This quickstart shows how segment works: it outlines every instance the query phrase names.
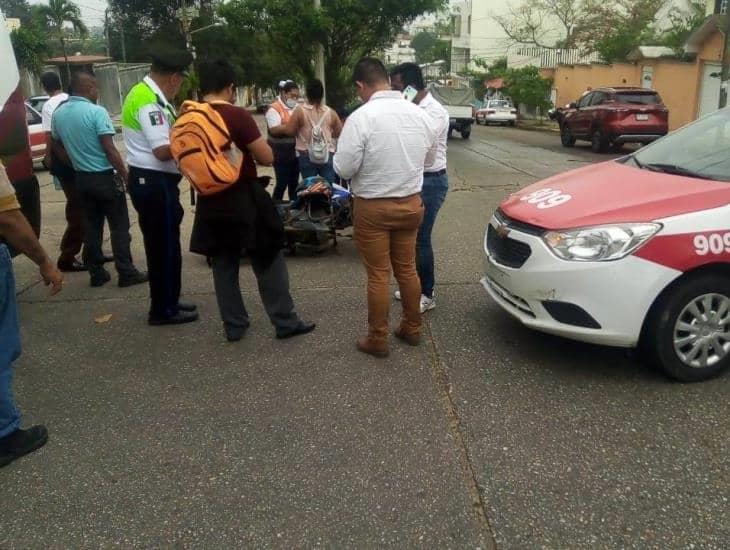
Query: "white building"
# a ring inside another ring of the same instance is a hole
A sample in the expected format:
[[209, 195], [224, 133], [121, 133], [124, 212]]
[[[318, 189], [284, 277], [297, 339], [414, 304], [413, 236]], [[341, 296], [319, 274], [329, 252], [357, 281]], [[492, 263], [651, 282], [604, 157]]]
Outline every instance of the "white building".
[[[510, 53], [526, 45], [513, 44], [495, 18], [509, 16], [511, 10], [522, 4], [525, 0], [462, 0], [452, 4], [453, 35], [452, 48], [452, 71], [456, 72], [469, 68], [476, 69], [478, 66], [474, 60], [482, 60], [489, 63], [506, 56]], [[544, 37], [546, 41], [557, 40], [560, 35], [556, 32], [548, 32]]]
[[384, 60], [386, 65], [396, 65], [408, 62], [415, 62], [416, 60], [415, 50], [411, 46], [411, 36], [407, 34], [402, 34], [397, 37], [395, 42], [384, 52]]
[[[510, 39], [495, 18], [500, 17], [508, 17], [512, 11], [523, 4], [525, 0], [460, 0], [452, 4], [452, 18], [454, 29], [452, 47], [452, 72], [458, 72], [467, 68], [476, 69], [478, 66], [474, 60], [482, 60], [488, 63], [500, 58], [516, 54], [526, 48], [534, 48], [534, 45], [516, 44]], [[669, 13], [678, 9], [687, 10], [691, 0], [671, 0], [658, 15], [657, 22], [658, 28], [666, 28], [669, 24]], [[554, 21], [555, 29], [546, 28], [540, 39], [547, 44], [554, 44], [562, 37], [558, 23]], [[708, 13], [726, 6], [730, 0], [708, 0]]]

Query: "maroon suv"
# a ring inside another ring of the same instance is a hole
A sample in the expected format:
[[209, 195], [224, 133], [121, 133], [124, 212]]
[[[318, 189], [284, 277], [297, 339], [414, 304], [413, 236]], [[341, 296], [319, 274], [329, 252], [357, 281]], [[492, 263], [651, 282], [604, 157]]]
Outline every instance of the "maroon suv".
[[626, 143], [650, 143], [668, 133], [668, 111], [657, 92], [648, 89], [616, 87], [612, 88], [601, 88], [591, 91], [569, 106], [561, 115], [561, 140], [564, 147], [573, 147], [577, 139], [590, 141], [594, 152], [602, 152], [610, 146], [619, 148]]

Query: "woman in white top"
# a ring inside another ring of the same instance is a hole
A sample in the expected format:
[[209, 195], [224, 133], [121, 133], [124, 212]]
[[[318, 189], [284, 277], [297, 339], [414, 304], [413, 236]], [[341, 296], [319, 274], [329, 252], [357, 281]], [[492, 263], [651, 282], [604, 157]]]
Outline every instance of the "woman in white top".
[[332, 184], [335, 180], [335, 175], [332, 158], [335, 151], [335, 141], [339, 136], [342, 130], [342, 124], [336, 112], [323, 104], [324, 89], [321, 81], [316, 79], [309, 82], [306, 87], [306, 103], [299, 106], [295, 109], [289, 121], [279, 133], [284, 136], [295, 136], [298, 160], [301, 174], [304, 179], [314, 176], [320, 176]]

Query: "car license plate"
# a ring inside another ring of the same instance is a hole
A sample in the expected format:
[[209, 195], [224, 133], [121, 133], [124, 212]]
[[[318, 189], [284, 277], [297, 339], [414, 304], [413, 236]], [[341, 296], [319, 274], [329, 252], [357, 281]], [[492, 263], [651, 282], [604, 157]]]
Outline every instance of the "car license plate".
[[645, 121], [649, 120], [649, 115], [647, 114], [636, 114], [636, 120], [639, 121]]

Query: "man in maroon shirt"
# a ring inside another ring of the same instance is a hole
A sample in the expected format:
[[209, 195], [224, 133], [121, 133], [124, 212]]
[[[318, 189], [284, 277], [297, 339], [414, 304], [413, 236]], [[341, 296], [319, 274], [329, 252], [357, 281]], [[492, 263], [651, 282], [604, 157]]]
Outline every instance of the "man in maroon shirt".
[[213, 195], [199, 197], [191, 240], [191, 251], [212, 258], [212, 263], [216, 295], [227, 339], [231, 341], [240, 340], [250, 323], [241, 295], [239, 280], [240, 251], [246, 250], [251, 259], [261, 298], [271, 321], [276, 329], [276, 337], [282, 339], [308, 333], [315, 329], [315, 324], [303, 322], [297, 315], [289, 290], [289, 276], [282, 252], [285, 241], [284, 229], [272, 199], [257, 178], [256, 163], [269, 166], [273, 163], [272, 151], [249, 112], [232, 104], [235, 100], [235, 71], [227, 61], [202, 62], [198, 68], [201, 97], [219, 112], [227, 126], [234, 144], [245, 156], [238, 182], [229, 189]]

